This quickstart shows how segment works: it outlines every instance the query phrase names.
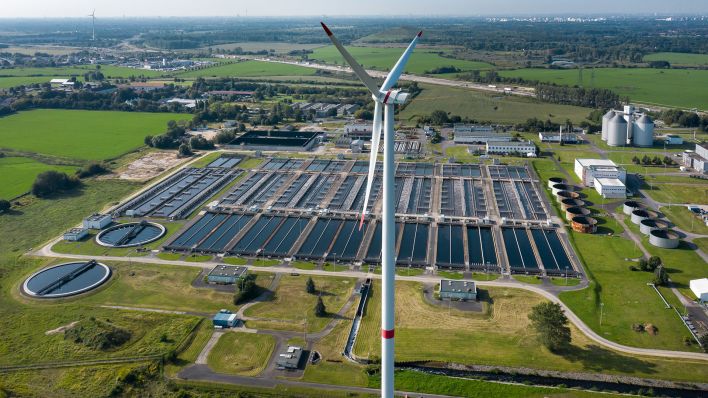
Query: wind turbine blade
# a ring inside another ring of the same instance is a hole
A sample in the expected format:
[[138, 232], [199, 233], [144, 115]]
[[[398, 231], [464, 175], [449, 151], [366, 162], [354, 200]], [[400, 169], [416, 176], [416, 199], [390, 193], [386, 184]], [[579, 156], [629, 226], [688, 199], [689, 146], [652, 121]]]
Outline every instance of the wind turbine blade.
[[359, 229], [361, 230], [366, 212], [375, 174], [376, 164], [378, 153], [379, 144], [381, 136], [382, 122], [382, 109], [380, 102], [376, 101], [373, 119], [373, 127], [370, 156], [370, 161], [367, 180], [367, 184], [364, 199], [364, 201]]
[[374, 80], [354, 58], [350, 54], [333, 34], [329, 28], [322, 22], [320, 23], [332, 42], [358, 77], [370, 91], [374, 96], [378, 96], [379, 92], [378, 86]]
[[397, 82], [404, 70], [410, 56], [412, 54], [419, 39], [423, 35], [421, 30], [415, 37], [401, 56], [395, 65], [391, 70], [383, 84], [380, 91], [387, 91], [393, 87]]

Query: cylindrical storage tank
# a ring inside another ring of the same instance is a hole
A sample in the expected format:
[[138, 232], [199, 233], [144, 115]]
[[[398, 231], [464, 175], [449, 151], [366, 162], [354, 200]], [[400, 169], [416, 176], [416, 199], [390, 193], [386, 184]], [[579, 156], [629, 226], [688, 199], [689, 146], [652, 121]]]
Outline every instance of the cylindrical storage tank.
[[578, 216], [588, 216], [591, 212], [587, 208], [581, 207], [571, 207], [566, 210], [566, 219], [571, 220], [575, 217]]
[[678, 233], [672, 230], [667, 229], [663, 230], [658, 229], [650, 232], [649, 237], [649, 241], [652, 245], [663, 248], [670, 249], [677, 248], [680, 241]]
[[610, 146], [622, 146], [626, 145], [627, 133], [627, 123], [624, 118], [622, 114], [615, 114], [608, 122], [608, 131], [607, 144]]
[[632, 138], [634, 146], [645, 147], [649, 147], [653, 146], [653, 140], [654, 124], [651, 118], [646, 115], [643, 115], [633, 123], [633, 136]]
[[608, 123], [611, 118], [616, 114], [613, 110], [609, 110], [606, 114], [603, 115], [602, 120], [602, 129], [601, 138], [603, 141], [607, 141], [609, 124]]
[[564, 211], [571, 207], [585, 206], [586, 202], [580, 199], [565, 199], [561, 200], [561, 209]]
[[597, 230], [597, 221], [593, 218], [585, 216], [576, 216], [571, 221], [571, 227], [574, 231], [584, 233], [595, 233]]
[[571, 191], [571, 192], [575, 190], [573, 186], [565, 184], [556, 184], [551, 187], [551, 190], [553, 195], [557, 195], [559, 191]]
[[560, 177], [550, 177], [548, 181], [548, 187], [551, 188], [555, 185], [558, 184], [563, 184], [567, 181], [566, 180]]
[[646, 235], [649, 235], [651, 231], [659, 229], [668, 229], [669, 225], [667, 222], [661, 220], [653, 219], [644, 219], [639, 223], [640, 228], [640, 232]]
[[564, 199], [577, 199], [579, 198], [579, 194], [575, 192], [565, 191], [559, 191], [556, 196], [556, 198], [559, 202], [563, 200]]
[[647, 219], [656, 218], [657, 214], [654, 212], [650, 210], [644, 209], [636, 209], [638, 210], [634, 210], [631, 214], [631, 221], [635, 224], [640, 224], [641, 221]]
[[624, 214], [629, 215], [631, 215], [634, 210], [638, 210], [642, 208], [642, 204], [636, 201], [630, 200], [628, 200], [624, 202], [623, 210]]

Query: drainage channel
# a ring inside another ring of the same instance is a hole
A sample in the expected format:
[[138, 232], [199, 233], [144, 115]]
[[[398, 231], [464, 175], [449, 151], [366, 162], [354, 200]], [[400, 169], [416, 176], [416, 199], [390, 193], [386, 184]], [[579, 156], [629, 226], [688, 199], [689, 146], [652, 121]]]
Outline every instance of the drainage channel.
[[363, 313], [371, 288], [371, 279], [367, 277], [367, 279], [360, 289], [361, 296], [355, 317], [352, 323], [352, 327], [349, 334], [345, 348], [342, 354], [348, 359], [354, 362], [359, 362], [352, 354], [353, 349], [360, 326], [363, 315]]

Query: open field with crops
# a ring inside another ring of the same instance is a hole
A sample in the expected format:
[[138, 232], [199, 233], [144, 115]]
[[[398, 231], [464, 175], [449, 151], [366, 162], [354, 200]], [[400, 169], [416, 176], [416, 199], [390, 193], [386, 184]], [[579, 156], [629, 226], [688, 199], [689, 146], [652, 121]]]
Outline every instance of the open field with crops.
[[584, 68], [581, 81], [578, 69], [545, 69], [528, 68], [515, 70], [499, 71], [500, 75], [506, 77], [519, 77], [527, 80], [547, 82], [563, 85], [605, 88], [613, 90], [622, 97], [627, 96], [634, 102], [686, 108], [708, 109], [708, 96], [705, 92], [704, 87], [708, 86], [708, 70], [651, 69], [647, 68], [597, 68], [593, 70]]
[[184, 72], [177, 75], [181, 78], [212, 77], [251, 77], [274, 76], [311, 76], [316, 74], [316, 69], [293, 65], [258, 61], [244, 61], [235, 63], [221, 64], [212, 67]]
[[579, 123], [587, 117], [591, 110], [587, 108], [545, 103], [529, 98], [486, 93], [465, 89], [421, 84], [423, 91], [417, 96], [399, 113], [398, 120], [403, 123], [415, 124], [419, 116], [428, 115], [435, 110], [444, 110], [451, 114], [470, 118], [482, 122], [506, 123], [510, 124], [524, 122], [529, 118], [550, 119], [555, 122], [564, 122], [567, 118], [575, 123]]
[[30, 158], [20, 157], [5, 157], [0, 159], [0, 198], [4, 199], [8, 199], [24, 193], [28, 191], [37, 175], [48, 170], [55, 170], [65, 172], [72, 175], [76, 168], [74, 167], [49, 165], [42, 163]]
[[[448, 66], [453, 66], [463, 71], [492, 69], [492, 65], [482, 62], [471, 61], [445, 57], [446, 52], [420, 48], [415, 51], [408, 62], [406, 69], [406, 73], [423, 74], [436, 68]], [[348, 46], [347, 49], [358, 62], [368, 69], [389, 70], [396, 62], [405, 48], [377, 47], [360, 47]], [[334, 46], [316, 48], [308, 58], [332, 64], [345, 64], [344, 60]]]
[[113, 158], [143, 146], [143, 140], [146, 135], [155, 135], [163, 133], [169, 120], [185, 120], [192, 117], [186, 114], [150, 113], [43, 109], [18, 113], [0, 118], [0, 147], [18, 150], [81, 160], [101, 160]]

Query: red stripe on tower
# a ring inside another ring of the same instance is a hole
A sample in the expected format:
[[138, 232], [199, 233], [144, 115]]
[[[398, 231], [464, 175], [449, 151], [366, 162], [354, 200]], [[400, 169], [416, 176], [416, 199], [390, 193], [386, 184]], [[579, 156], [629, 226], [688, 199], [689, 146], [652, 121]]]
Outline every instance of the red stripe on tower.
[[328, 27], [322, 22], [321, 21], [321, 25], [325, 31], [328, 36], [332, 36], [332, 33]]
[[417, 35], [417, 37], [421, 37], [423, 33], [423, 31], [420, 31]]
[[388, 90], [386, 94], [383, 101], [384, 104], [387, 104], [387, 102], [390, 96], [391, 92], [391, 90]]
[[384, 339], [390, 339], [394, 338], [394, 329], [388, 330], [386, 330], [382, 329], [382, 333], [381, 334]]

